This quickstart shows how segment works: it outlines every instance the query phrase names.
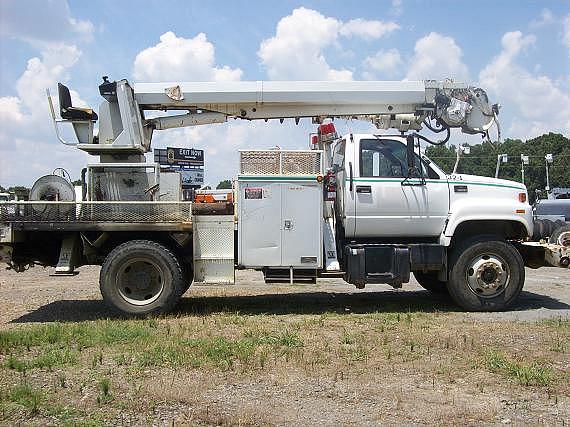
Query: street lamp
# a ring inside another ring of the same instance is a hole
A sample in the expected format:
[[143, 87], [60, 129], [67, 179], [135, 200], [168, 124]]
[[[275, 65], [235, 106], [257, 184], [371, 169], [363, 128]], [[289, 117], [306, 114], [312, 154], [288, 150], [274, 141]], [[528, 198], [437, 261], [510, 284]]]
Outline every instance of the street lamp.
[[522, 153], [520, 157], [521, 159], [521, 171], [522, 183], [525, 184], [525, 180], [524, 167], [525, 165], [529, 165], [529, 156], [527, 156], [523, 154]]
[[499, 154], [497, 157], [497, 162], [496, 167], [495, 178], [498, 178], [499, 173], [500, 163], [507, 163], [508, 161], [508, 155], [506, 154]]

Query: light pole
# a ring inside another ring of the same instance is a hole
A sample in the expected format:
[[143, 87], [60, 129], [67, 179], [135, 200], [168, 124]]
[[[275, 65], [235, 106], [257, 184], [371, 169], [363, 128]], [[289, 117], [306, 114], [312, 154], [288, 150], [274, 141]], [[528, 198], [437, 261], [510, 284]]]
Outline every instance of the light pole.
[[462, 146], [460, 145], [458, 146], [456, 152], [456, 161], [453, 170], [453, 174], [455, 174], [457, 170], [460, 158], [462, 153], [466, 155], [470, 155], [470, 146], [466, 144]]
[[498, 178], [500, 165], [501, 161], [503, 163], [507, 163], [508, 161], [508, 155], [506, 154], [499, 154], [497, 157], [497, 162], [496, 167], [495, 178]]
[[549, 164], [553, 164], [553, 155], [550, 153], [545, 155], [546, 178], [546, 185], [547, 197], [550, 198], [550, 193], [549, 195], [550, 190], [549, 173]]
[[529, 156], [528, 156], [521, 154], [520, 159], [521, 157], [521, 173], [522, 183], [525, 184], [525, 176], [524, 167], [525, 165], [529, 165]]

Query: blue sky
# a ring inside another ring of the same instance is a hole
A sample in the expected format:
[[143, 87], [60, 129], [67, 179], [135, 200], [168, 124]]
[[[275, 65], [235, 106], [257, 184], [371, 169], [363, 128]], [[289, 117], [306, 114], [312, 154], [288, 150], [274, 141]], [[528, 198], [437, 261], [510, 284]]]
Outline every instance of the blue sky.
[[[44, 92], [47, 86], [54, 92], [58, 80], [71, 86], [76, 103], [97, 107], [100, 101], [97, 88], [102, 75], [136, 81], [187, 80], [285, 80], [348, 79], [360, 80], [443, 79], [449, 77], [479, 85], [489, 92], [492, 101], [502, 103], [501, 120], [505, 137], [531, 138], [549, 130], [570, 134], [570, 3], [566, 1], [438, 1], [402, 0], [338, 2], [334, 1], [234, 1], [230, 2], [164, 1], [129, 1], [1, 0], [0, 5], [0, 185], [32, 184], [35, 178], [63, 165], [77, 178], [83, 164], [97, 160], [57, 142], [50, 122]], [[234, 174], [237, 159], [236, 150], [249, 147], [305, 148], [310, 124], [293, 125], [234, 123], [164, 132], [155, 138], [155, 146], [185, 146], [206, 149], [206, 179], [213, 183]], [[340, 131], [373, 130], [368, 124], [339, 123]], [[454, 133], [453, 142], [477, 141]]]

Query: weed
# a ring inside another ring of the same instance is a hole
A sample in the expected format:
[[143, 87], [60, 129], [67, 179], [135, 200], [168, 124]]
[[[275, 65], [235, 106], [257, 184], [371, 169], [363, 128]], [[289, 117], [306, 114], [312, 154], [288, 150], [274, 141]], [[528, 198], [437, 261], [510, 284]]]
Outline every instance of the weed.
[[353, 334], [346, 331], [345, 330], [341, 338], [341, 344], [345, 344], [349, 345], [354, 344], [356, 340], [356, 336]]
[[109, 379], [105, 377], [100, 380], [99, 385], [99, 389], [100, 393], [97, 397], [97, 403], [100, 404], [105, 404], [113, 400], [113, 396], [111, 394], [111, 383]]
[[553, 372], [551, 368], [544, 366], [539, 361], [534, 361], [529, 364], [520, 363], [509, 359], [502, 353], [497, 351], [489, 351], [485, 353], [485, 362], [488, 368], [492, 372], [500, 372], [516, 380], [520, 384], [526, 386], [536, 385], [539, 386], [545, 386], [550, 384], [553, 376]]
[[58, 376], [58, 381], [61, 388], [66, 388], [66, 377], [64, 373], [59, 373]]
[[25, 362], [18, 359], [13, 356], [9, 356], [5, 364], [5, 366], [9, 369], [15, 370], [18, 372], [25, 372], [27, 367], [26, 363]]
[[556, 352], [565, 353], [566, 351], [566, 342], [558, 335], [557, 334], [550, 348], [550, 350]]
[[19, 384], [10, 389], [7, 395], [9, 401], [20, 405], [24, 407], [29, 410], [31, 415], [36, 415], [39, 411], [40, 405], [43, 399], [43, 396], [41, 392], [32, 388], [28, 383], [24, 382], [24, 383]]
[[98, 365], [102, 365], [103, 361], [103, 353], [100, 351], [93, 355], [91, 363], [92, 367], [94, 368]]
[[359, 361], [364, 361], [368, 359], [369, 351], [368, 349], [363, 346], [359, 345], [354, 349], [351, 349], [350, 353], [350, 360], [354, 362]]

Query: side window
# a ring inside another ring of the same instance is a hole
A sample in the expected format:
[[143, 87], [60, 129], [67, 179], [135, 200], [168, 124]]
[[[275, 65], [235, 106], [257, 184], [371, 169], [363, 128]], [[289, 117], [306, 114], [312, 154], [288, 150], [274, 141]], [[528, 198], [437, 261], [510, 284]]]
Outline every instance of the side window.
[[[360, 141], [360, 177], [381, 177], [404, 178], [408, 176], [407, 154], [407, 150], [405, 145], [397, 141], [384, 139], [369, 139]], [[415, 155], [415, 161], [416, 165], [421, 165], [422, 176], [438, 180], [439, 176], [417, 155]]]
[[407, 171], [406, 152], [406, 148], [403, 144], [389, 140], [372, 139], [370, 140], [360, 140], [360, 177], [397, 177], [404, 178]]
[[340, 140], [335, 146], [333, 152], [332, 164], [333, 170], [337, 171], [344, 170], [344, 164], [346, 140]]

